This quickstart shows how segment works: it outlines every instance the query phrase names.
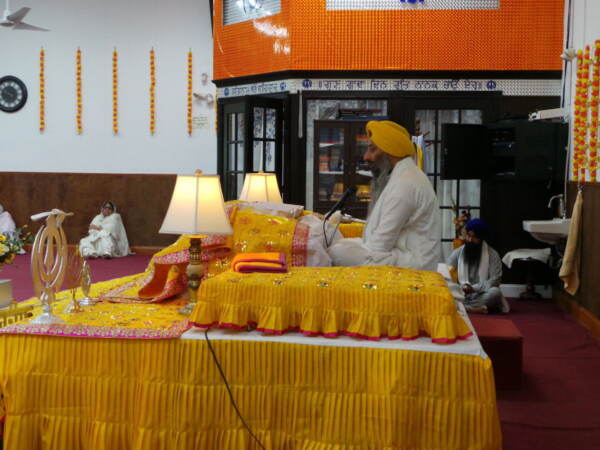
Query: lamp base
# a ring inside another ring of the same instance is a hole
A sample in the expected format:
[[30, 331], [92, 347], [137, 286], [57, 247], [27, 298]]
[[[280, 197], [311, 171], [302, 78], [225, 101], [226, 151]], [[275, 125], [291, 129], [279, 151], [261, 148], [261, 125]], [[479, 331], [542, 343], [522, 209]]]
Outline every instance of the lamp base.
[[190, 238], [190, 246], [189, 250], [190, 260], [186, 270], [186, 274], [188, 278], [189, 298], [188, 302], [184, 307], [179, 310], [179, 313], [183, 315], [190, 315], [196, 306], [197, 294], [203, 274], [203, 268], [201, 264], [201, 238]]
[[180, 314], [185, 315], [191, 315], [196, 305], [196, 303], [195, 302], [191, 303], [192, 302], [188, 303], [178, 311]]

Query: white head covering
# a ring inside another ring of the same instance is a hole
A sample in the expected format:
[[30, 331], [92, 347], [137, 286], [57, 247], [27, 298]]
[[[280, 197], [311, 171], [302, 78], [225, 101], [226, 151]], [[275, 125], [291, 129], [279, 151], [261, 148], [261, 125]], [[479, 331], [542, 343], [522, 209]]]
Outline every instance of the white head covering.
[[113, 213], [116, 213], [117, 211], [117, 207], [114, 202], [110, 201], [104, 201], [101, 206], [100, 210], [101, 214], [103, 209], [104, 209], [105, 205], [109, 204], [112, 205], [112, 209]]
[[0, 234], [4, 234], [9, 233], [16, 231], [16, 225], [9, 212], [5, 211], [2, 205], [0, 205]]

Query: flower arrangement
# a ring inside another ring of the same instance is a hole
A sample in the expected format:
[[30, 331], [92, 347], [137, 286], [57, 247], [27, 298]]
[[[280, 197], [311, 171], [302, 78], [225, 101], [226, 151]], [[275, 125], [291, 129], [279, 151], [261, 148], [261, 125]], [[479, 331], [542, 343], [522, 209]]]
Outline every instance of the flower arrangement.
[[[452, 240], [454, 249], [458, 248], [464, 244], [466, 239], [467, 232], [466, 231], [466, 224], [471, 218], [471, 213], [467, 210], [462, 210], [461, 215], [456, 217], [453, 221], [455, 227], [456, 237]], [[454, 205], [453, 209], [456, 215], [458, 209], [456, 205]]]
[[30, 233], [22, 234], [22, 229], [17, 229], [16, 232], [12, 233], [8, 236], [0, 233], [0, 266], [3, 264], [9, 264], [13, 263], [16, 254], [20, 252], [26, 244], [32, 242], [33, 237]]

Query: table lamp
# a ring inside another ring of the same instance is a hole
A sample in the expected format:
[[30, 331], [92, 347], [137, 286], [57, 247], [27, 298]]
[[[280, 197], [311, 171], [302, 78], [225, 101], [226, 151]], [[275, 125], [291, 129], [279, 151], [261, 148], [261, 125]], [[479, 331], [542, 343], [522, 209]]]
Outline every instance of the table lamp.
[[260, 202], [283, 203], [279, 189], [276, 176], [274, 173], [265, 173], [261, 171], [257, 173], [247, 173], [245, 177], [244, 184], [238, 200], [252, 202]]
[[186, 272], [188, 279], [190, 298], [188, 304], [179, 312], [188, 316], [194, 309], [197, 299], [197, 293], [203, 273], [201, 262], [201, 235], [222, 234], [232, 234], [233, 232], [225, 210], [223, 196], [218, 175], [204, 175], [198, 169], [193, 176], [178, 176], [169, 206], [159, 233], [170, 234], [182, 234], [195, 235], [190, 238], [189, 261]]

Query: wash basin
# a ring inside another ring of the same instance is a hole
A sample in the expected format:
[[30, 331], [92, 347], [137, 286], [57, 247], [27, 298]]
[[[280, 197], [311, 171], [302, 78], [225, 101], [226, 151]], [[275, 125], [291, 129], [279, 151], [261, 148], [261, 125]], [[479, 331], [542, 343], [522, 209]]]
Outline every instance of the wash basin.
[[568, 236], [571, 219], [556, 218], [551, 220], [539, 220], [523, 221], [523, 229], [531, 234], [536, 240], [550, 244], [556, 244], [559, 240]]

